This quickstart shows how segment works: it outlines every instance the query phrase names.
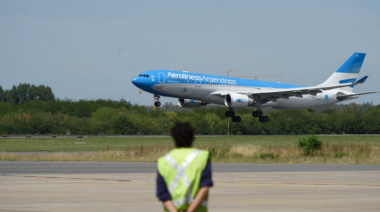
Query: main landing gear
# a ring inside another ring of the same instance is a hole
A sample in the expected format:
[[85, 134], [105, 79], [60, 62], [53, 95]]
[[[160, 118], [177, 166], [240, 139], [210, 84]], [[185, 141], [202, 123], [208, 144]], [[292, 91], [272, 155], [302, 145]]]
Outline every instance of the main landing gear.
[[229, 117], [231, 117], [233, 123], [234, 122], [239, 122], [241, 121], [241, 117], [239, 116], [235, 116], [235, 112], [234, 110], [230, 110], [225, 112], [225, 116], [228, 118]]
[[156, 94], [154, 94], [154, 106], [159, 107], [161, 106], [161, 102], [159, 100], [160, 96]]
[[[259, 118], [259, 121], [263, 123], [265, 123], [269, 121], [269, 117], [267, 116], [263, 116], [263, 114], [262, 110], [257, 110], [252, 112], [252, 116], [255, 117]], [[229, 109], [231, 110], [225, 112], [225, 115], [227, 118], [231, 116], [232, 122], [241, 122], [241, 117], [239, 116], [235, 116], [235, 111], [233, 109]]]
[[263, 116], [263, 112], [260, 110], [255, 110], [257, 111], [253, 111], [252, 114], [253, 117], [258, 117], [260, 122], [267, 122], [269, 121], [269, 117], [267, 116]]

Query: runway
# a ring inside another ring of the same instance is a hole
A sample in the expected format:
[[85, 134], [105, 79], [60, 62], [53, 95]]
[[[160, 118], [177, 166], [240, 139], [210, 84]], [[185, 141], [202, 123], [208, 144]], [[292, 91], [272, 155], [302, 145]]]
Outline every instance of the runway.
[[[213, 164], [213, 178], [215, 185], [210, 192], [209, 211], [350, 211], [380, 211], [380, 165], [308, 165], [286, 164], [282, 165], [244, 164]], [[155, 163], [125, 163], [103, 162], [18, 162], [0, 161], [0, 212], [8, 211], [13, 212], [62, 211], [162, 211], [162, 207], [155, 197], [155, 178], [156, 168]]]
[[[156, 163], [127, 162], [45, 162], [23, 161], [0, 161], [0, 174], [122, 174], [145, 173], [156, 173]], [[351, 171], [380, 171], [380, 165], [322, 165], [288, 164], [246, 164], [216, 163], [212, 165], [214, 174], [215, 173], [258, 172], [312, 172]]]

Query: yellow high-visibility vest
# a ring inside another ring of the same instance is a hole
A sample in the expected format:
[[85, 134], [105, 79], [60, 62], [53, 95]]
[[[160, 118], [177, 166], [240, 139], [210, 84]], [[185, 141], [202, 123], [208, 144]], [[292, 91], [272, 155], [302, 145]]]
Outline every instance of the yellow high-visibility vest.
[[[172, 200], [177, 210], [181, 211], [185, 211], [193, 201], [199, 189], [201, 175], [205, 167], [206, 167], [209, 155], [208, 151], [201, 150], [193, 148], [178, 148], [171, 151], [166, 155], [158, 159], [158, 171], [164, 179], [172, 198]], [[207, 201], [208, 197], [206, 197], [202, 204], [197, 208], [196, 212], [207, 212]]]

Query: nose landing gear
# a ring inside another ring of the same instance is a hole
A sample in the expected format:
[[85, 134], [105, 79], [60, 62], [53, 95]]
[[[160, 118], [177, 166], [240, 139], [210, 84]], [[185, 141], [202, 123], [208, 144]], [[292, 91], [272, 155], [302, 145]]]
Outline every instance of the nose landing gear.
[[161, 102], [159, 101], [160, 97], [158, 94], [154, 94], [154, 106], [156, 107], [160, 107], [161, 106]]

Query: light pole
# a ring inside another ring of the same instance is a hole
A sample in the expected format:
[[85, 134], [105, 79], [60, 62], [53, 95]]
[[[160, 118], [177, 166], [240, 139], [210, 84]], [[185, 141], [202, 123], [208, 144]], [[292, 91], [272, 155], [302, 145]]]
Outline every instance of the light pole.
[[227, 118], [228, 122], [227, 126], [228, 128], [227, 135], [229, 135], [229, 117], [228, 120]]

